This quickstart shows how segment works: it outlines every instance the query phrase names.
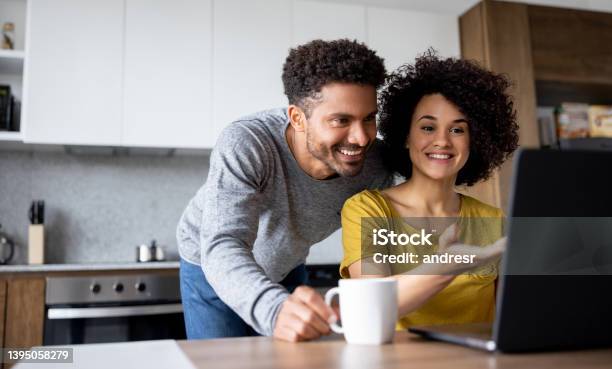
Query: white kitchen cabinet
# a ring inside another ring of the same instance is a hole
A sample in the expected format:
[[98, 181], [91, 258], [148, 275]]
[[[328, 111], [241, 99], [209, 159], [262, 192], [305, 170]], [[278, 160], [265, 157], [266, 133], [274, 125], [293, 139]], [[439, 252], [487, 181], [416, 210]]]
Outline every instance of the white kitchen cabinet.
[[294, 3], [293, 16], [293, 45], [299, 45], [315, 39], [332, 40], [341, 38], [356, 39], [362, 42], [366, 42], [366, 7], [362, 5], [331, 3], [327, 3], [315, 1], [309, 1], [297, 0]]
[[214, 2], [213, 81], [213, 118], [217, 135], [223, 127], [242, 116], [266, 109], [287, 105], [287, 100], [283, 92], [281, 77], [283, 64], [291, 44], [291, 1], [281, 0], [253, 0], [249, 1], [231, 0], [224, 0]]
[[287, 105], [281, 79], [282, 67], [290, 47], [318, 38], [327, 39], [347, 38], [364, 41], [384, 58], [390, 70], [405, 62], [413, 62], [414, 56], [433, 46], [443, 55], [459, 56], [459, 40], [456, 16], [352, 4], [302, 0], [86, 0], [28, 0], [22, 117], [24, 142], [57, 144], [193, 148], [212, 148], [222, 128], [239, 117], [261, 110]]
[[430, 47], [435, 48], [444, 57], [460, 57], [459, 34], [457, 16], [450, 14], [441, 14], [385, 8], [368, 7], [367, 12], [368, 26], [367, 30], [369, 46], [376, 50], [378, 55], [384, 58], [388, 71], [393, 71], [399, 66], [406, 63], [413, 63], [416, 56], [423, 53]]
[[133, 146], [192, 148], [213, 147], [216, 137], [212, 120], [212, 80], [211, 76], [212, 36], [212, 0], [198, 0], [126, 0], [124, 111], [122, 146]]
[[124, 0], [29, 0], [27, 23], [23, 113], [24, 141], [32, 143], [80, 144], [99, 145], [115, 145], [120, 142], [121, 132], [123, 100], [122, 80], [123, 72], [123, 48]]

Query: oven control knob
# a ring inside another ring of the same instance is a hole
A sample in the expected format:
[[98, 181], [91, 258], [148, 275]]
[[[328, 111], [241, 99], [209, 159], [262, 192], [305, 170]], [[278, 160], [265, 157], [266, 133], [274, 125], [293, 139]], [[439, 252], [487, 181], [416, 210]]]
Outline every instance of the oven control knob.
[[120, 293], [124, 290], [124, 287], [122, 283], [118, 282], [119, 283], [114, 284], [113, 289], [114, 287], [115, 292]]
[[101, 287], [100, 284], [96, 283], [95, 283], [90, 286], [91, 293], [97, 294], [101, 291]]
[[137, 282], [135, 286], [136, 290], [140, 292], [144, 292], [146, 290], [146, 286], [145, 283], [141, 282]]

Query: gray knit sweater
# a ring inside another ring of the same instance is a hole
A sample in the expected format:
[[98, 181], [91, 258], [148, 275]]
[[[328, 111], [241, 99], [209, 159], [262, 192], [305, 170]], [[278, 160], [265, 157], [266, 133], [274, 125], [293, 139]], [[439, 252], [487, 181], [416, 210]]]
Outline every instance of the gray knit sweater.
[[286, 109], [276, 109], [258, 113], [236, 121], [224, 129], [210, 157], [210, 167], [207, 180], [187, 206], [178, 225], [177, 238], [181, 257], [189, 262], [201, 265], [207, 279], [220, 298], [260, 334], [271, 335], [281, 305], [288, 295], [288, 291], [278, 283], [295, 267], [305, 262], [310, 246], [324, 239], [340, 227], [340, 211], [345, 200], [361, 190], [389, 186], [392, 180], [382, 166], [377, 142], [369, 151], [362, 172], [354, 177], [341, 177], [325, 180], [316, 180], [309, 176], [299, 167], [286, 142], [285, 133], [288, 123]]

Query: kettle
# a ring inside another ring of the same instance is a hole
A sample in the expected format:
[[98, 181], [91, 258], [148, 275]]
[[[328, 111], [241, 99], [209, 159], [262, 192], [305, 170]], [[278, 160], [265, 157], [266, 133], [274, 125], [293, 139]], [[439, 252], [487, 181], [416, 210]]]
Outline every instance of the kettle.
[[0, 224], [0, 265], [5, 265], [13, 258], [15, 245], [14, 241], [6, 234], [3, 232], [1, 230], [2, 225]]

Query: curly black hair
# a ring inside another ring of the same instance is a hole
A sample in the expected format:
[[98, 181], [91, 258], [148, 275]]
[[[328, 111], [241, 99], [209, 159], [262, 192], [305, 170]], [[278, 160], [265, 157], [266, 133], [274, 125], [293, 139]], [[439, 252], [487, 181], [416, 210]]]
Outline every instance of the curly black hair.
[[317, 100], [322, 87], [328, 83], [339, 82], [373, 86], [377, 89], [383, 84], [386, 76], [386, 71], [383, 60], [372, 50], [362, 43], [355, 40], [342, 39], [330, 41], [325, 41], [318, 39], [291, 49], [283, 67], [282, 79], [285, 93], [290, 103], [296, 105], [303, 109], [308, 117], [312, 108], [309, 99]]
[[489, 71], [479, 66], [476, 62], [452, 58], [440, 59], [432, 48], [425, 53], [417, 58], [414, 65], [403, 65], [389, 76], [379, 98], [379, 132], [383, 138], [382, 153], [385, 166], [391, 171], [408, 179], [412, 174], [412, 165], [406, 143], [414, 110], [423, 96], [434, 94], [440, 94], [455, 105], [467, 117], [470, 136], [470, 150], [467, 162], [457, 175], [456, 184], [470, 186], [482, 180], [486, 180], [518, 147], [518, 127], [511, 97], [505, 92], [512, 84], [506, 76]]

